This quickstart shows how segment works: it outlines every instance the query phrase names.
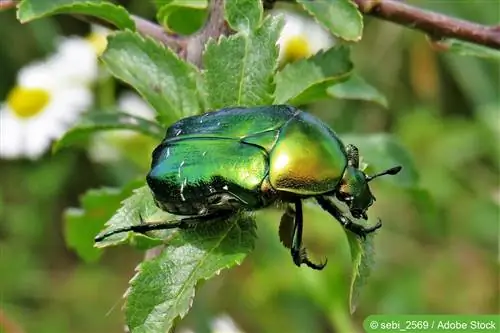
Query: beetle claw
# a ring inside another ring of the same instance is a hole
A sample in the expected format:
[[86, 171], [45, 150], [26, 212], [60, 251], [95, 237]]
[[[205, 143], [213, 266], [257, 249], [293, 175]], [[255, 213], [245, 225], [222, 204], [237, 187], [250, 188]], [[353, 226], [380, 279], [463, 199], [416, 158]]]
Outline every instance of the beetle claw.
[[322, 270], [326, 265], [328, 261], [326, 257], [325, 260], [319, 264], [314, 263], [308, 259], [305, 247], [300, 250], [300, 264], [296, 266], [300, 266], [301, 263], [305, 264], [309, 267], [316, 270]]

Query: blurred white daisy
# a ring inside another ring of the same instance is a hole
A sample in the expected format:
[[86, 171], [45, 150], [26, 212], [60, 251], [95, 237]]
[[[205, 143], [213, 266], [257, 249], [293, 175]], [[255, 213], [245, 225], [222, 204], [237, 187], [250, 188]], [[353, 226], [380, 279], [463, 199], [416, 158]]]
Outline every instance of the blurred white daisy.
[[59, 41], [56, 53], [52, 57], [50, 60], [67, 69], [64, 73], [60, 73], [64, 77], [61, 79], [67, 80], [69, 84], [82, 85], [89, 85], [93, 83], [98, 79], [99, 71], [99, 65], [98, 58], [105, 50], [107, 43], [107, 35], [110, 33], [108, 29], [92, 26], [92, 32], [85, 38], [79, 37], [64, 37]]
[[270, 11], [270, 15], [283, 15], [285, 24], [277, 43], [279, 46], [279, 61], [280, 65], [296, 61], [303, 58], [307, 58], [315, 54], [321, 50], [325, 50], [331, 47], [335, 44], [335, 38], [325, 29], [310, 16], [303, 15], [292, 10], [286, 9], [275, 9]]
[[[90, 157], [97, 162], [114, 162], [119, 160], [122, 156], [120, 149], [124, 146], [139, 138], [140, 134], [131, 130], [111, 130], [98, 133], [93, 136], [92, 143], [89, 150]], [[126, 91], [120, 95], [117, 101], [117, 106], [119, 111], [138, 117], [154, 121], [155, 115], [154, 109], [141, 98], [138, 94], [131, 91]]]
[[[232, 319], [232, 318], [227, 315], [223, 315], [218, 317], [214, 319], [211, 323], [210, 328], [210, 332], [213, 333], [242, 333], [244, 332], [240, 330]], [[180, 330], [179, 333], [195, 333], [193, 330], [185, 328], [185, 329]]]
[[14, 158], [27, 157], [33, 159], [39, 158], [49, 148], [52, 141], [59, 138], [78, 118], [80, 114], [91, 106], [93, 98], [90, 87], [97, 80], [99, 72], [98, 56], [106, 48], [106, 36], [109, 30], [93, 27], [92, 32], [87, 38], [77, 37], [66, 37], [59, 40], [54, 54], [44, 61], [38, 62], [27, 66], [18, 73], [16, 86], [9, 92], [5, 101], [0, 104], [0, 158]]
[[76, 121], [81, 113], [87, 109], [92, 103], [92, 94], [88, 87], [68, 84], [67, 80], [63, 79], [63, 73], [70, 69], [54, 61], [35, 63], [24, 68], [18, 73], [17, 84], [8, 94], [7, 98], [0, 106], [0, 158], [14, 158], [27, 157], [33, 159], [39, 158], [49, 148], [52, 141], [60, 137], [70, 125]]
[[212, 333], [243, 333], [237, 326], [233, 320], [232, 319], [232, 318], [227, 315], [222, 315], [214, 320], [211, 325], [211, 327]]

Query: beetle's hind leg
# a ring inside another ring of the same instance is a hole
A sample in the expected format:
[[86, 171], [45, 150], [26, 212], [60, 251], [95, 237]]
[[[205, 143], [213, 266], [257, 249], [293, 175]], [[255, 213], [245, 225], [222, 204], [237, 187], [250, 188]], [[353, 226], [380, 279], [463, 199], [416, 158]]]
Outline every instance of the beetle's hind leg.
[[302, 203], [300, 199], [295, 200], [295, 221], [292, 239], [291, 250], [291, 255], [293, 260], [296, 265], [300, 267], [301, 264], [305, 264], [309, 267], [316, 270], [322, 270], [326, 266], [327, 262], [326, 259], [322, 264], [317, 264], [310, 261], [307, 256], [306, 249], [302, 247], [303, 221], [303, 216]]
[[365, 227], [361, 225], [357, 224], [353, 222], [341, 212], [339, 208], [337, 207], [331, 202], [323, 197], [316, 197], [318, 204], [327, 212], [331, 215], [338, 221], [342, 224], [343, 227], [357, 235], [362, 238], [365, 238], [367, 234], [371, 233], [378, 229], [383, 225], [380, 219], [379, 219], [377, 224], [373, 226], [369, 227]]
[[151, 223], [145, 223], [140, 215], [141, 224], [116, 229], [98, 236], [94, 240], [96, 243], [102, 241], [107, 238], [115, 234], [126, 232], [130, 232], [130, 231], [143, 234], [150, 231], [158, 230], [177, 229], [175, 228], [183, 229], [187, 229], [192, 228], [199, 223], [209, 221], [218, 218], [224, 218], [229, 216], [234, 212], [230, 211], [219, 211], [211, 214], [200, 216], [196, 216], [183, 218], [179, 220], [167, 221]]

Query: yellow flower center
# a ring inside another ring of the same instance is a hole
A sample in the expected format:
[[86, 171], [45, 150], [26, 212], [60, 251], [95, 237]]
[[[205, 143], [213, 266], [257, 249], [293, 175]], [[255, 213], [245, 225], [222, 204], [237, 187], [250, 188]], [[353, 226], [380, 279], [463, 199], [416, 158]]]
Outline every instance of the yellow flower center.
[[105, 34], [93, 32], [86, 37], [87, 40], [92, 46], [96, 52], [98, 56], [102, 55], [102, 54], [105, 50], [107, 46], [107, 38]]
[[300, 59], [310, 57], [311, 53], [308, 40], [303, 36], [297, 35], [299, 36], [294, 36], [287, 40], [284, 46], [283, 54], [284, 56], [283, 62], [292, 62], [296, 61]]
[[50, 94], [45, 90], [37, 88], [26, 88], [18, 86], [12, 89], [7, 97], [7, 104], [19, 118], [29, 118], [34, 116], [40, 113], [48, 103], [50, 100]]

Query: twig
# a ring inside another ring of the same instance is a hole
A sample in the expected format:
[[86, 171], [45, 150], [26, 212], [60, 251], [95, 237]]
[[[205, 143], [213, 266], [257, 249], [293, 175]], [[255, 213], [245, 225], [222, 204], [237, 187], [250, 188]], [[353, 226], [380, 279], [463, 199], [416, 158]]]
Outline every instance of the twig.
[[[148, 36], [162, 43], [170, 48], [177, 53], [183, 53], [187, 45], [187, 38], [173, 34], [168, 33], [159, 25], [146, 19], [134, 15], [130, 15], [135, 23], [137, 31], [143, 35]], [[117, 29], [112, 23], [93, 16], [73, 15], [76, 19], [90, 23], [97, 24], [110, 29]]]
[[229, 29], [225, 22], [224, 15], [224, 0], [211, 0], [209, 11], [209, 16], [203, 29], [189, 40], [187, 46], [187, 52], [186, 59], [197, 66], [201, 68], [202, 57], [202, 53], [206, 43], [211, 38], [218, 38], [218, 37], [229, 33]]
[[[353, 0], [358, 6], [362, 13], [402, 25], [409, 28], [419, 30], [424, 32], [434, 39], [453, 38], [490, 47], [496, 49], [500, 49], [500, 26], [487, 26], [463, 20], [426, 10], [421, 9], [405, 4], [398, 0]], [[181, 54], [186, 53], [186, 47], [191, 50], [200, 48], [199, 43], [206, 40], [210, 37], [215, 37], [217, 31], [221, 31], [223, 20], [223, 9], [222, 0], [214, 0], [210, 14], [212, 24], [208, 24], [202, 33], [195, 35], [189, 39], [166, 33], [162, 27], [150, 21], [133, 16], [138, 32], [156, 39]], [[16, 7], [17, 0], [0, 0], [0, 10]], [[110, 26], [110, 24], [90, 17], [88, 21]], [[193, 54], [194, 51], [189, 51], [193, 56], [187, 59], [199, 65], [199, 61], [192, 61], [200, 56]], [[211, 26], [215, 29], [207, 29]]]
[[0, 0], [0, 10], [5, 10], [10, 9], [15, 7], [17, 3], [17, 1], [11, 0]]
[[362, 13], [376, 17], [385, 20], [400, 24], [412, 29], [420, 30], [426, 33], [433, 39], [453, 38], [486, 46], [496, 49], [500, 49], [500, 27], [490, 27], [451, 17], [430, 11], [424, 10], [408, 5], [396, 0], [354, 0]]
[[161, 42], [170, 48], [175, 52], [180, 53], [186, 49], [187, 43], [187, 38], [172, 34], [167, 33], [161, 26], [148, 20], [132, 15], [132, 17], [136, 25], [136, 29], [143, 35], [148, 36], [157, 40]]

